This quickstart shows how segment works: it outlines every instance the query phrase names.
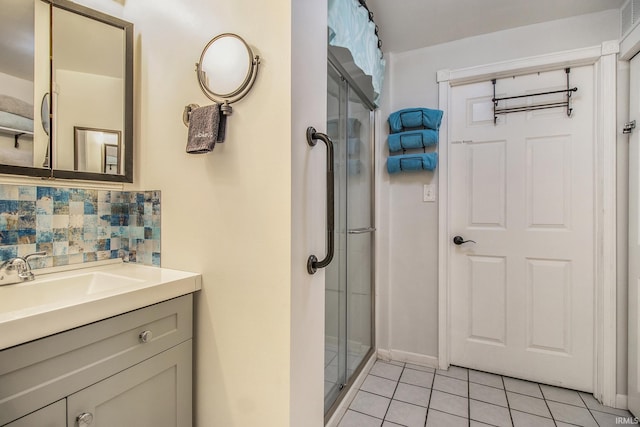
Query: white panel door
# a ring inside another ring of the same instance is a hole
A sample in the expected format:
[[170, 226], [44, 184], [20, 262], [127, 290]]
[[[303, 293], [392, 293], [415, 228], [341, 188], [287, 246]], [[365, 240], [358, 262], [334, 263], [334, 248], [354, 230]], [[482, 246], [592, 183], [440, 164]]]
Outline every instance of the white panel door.
[[[565, 107], [499, 115], [495, 126], [493, 119], [493, 87], [491, 81], [454, 87], [451, 92], [450, 225], [451, 239], [457, 235], [478, 243], [451, 244], [451, 364], [588, 391], [593, 390], [594, 325], [594, 70], [589, 66], [570, 70], [571, 85], [579, 88], [573, 95], [573, 115], [568, 119]], [[497, 97], [566, 89], [566, 75], [564, 69], [550, 72], [497, 80]], [[508, 105], [562, 101], [564, 94], [511, 100]]]
[[[628, 324], [628, 408], [636, 416], [640, 416], [640, 352], [638, 346], [638, 339], [640, 332], [639, 308], [640, 304], [640, 171], [640, 129], [636, 128], [629, 136], [629, 219], [628, 260], [629, 267]], [[640, 125], [640, 55], [636, 55], [631, 61], [630, 80], [630, 106], [629, 117]]]

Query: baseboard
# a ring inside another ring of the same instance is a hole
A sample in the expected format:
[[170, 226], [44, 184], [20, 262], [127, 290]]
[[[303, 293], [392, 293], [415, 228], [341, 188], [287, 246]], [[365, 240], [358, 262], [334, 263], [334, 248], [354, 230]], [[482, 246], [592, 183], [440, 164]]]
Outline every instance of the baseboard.
[[342, 418], [346, 412], [361, 386], [376, 360], [376, 354], [373, 353], [358, 376], [338, 407], [325, 425], [325, 427], [337, 427]]
[[616, 395], [615, 404], [616, 408], [621, 409], [628, 409], [628, 395], [618, 394]]
[[430, 367], [437, 369], [439, 366], [437, 357], [421, 354], [396, 350], [378, 349], [378, 357], [383, 360], [390, 361], [396, 361]]

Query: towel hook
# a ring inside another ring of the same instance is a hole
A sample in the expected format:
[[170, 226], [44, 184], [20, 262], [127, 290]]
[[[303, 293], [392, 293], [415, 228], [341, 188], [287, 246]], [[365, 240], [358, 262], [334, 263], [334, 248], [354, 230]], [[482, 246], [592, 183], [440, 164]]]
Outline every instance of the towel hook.
[[185, 106], [183, 113], [182, 120], [183, 118], [183, 122], [188, 128], [191, 113], [194, 109], [199, 108], [199, 104], [197, 104], [192, 103]]
[[[189, 126], [190, 117], [193, 110], [200, 107], [198, 104], [191, 103], [185, 106], [182, 119], [185, 126]], [[225, 101], [220, 107], [220, 110], [223, 115], [227, 116], [232, 114], [232, 108], [229, 103]]]

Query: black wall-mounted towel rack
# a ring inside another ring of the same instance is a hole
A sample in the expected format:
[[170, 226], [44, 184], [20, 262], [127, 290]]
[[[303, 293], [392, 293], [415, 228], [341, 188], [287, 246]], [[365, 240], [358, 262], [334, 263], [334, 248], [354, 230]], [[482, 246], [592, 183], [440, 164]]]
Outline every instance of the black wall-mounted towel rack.
[[[492, 79], [493, 89], [493, 98], [492, 98], [494, 113], [494, 126], [497, 122], [497, 115], [518, 112], [530, 111], [544, 109], [562, 107], [566, 107], [567, 115], [570, 118], [572, 113], [571, 101], [572, 93], [578, 91], [577, 87], [570, 88], [570, 83], [569, 78], [570, 72], [570, 68], [565, 68], [567, 89], [544, 92], [522, 95], [498, 98], [496, 98], [496, 79]], [[559, 93], [566, 93], [566, 98], [564, 101], [552, 102], [511, 107], [497, 108], [500, 101], [523, 98], [554, 94], [558, 94]]]

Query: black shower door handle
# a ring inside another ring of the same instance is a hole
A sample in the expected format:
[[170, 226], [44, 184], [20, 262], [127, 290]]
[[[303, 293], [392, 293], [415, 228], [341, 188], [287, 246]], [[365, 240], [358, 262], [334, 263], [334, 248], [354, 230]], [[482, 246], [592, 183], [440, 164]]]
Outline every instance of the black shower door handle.
[[326, 163], [326, 206], [327, 210], [326, 214], [327, 226], [327, 253], [324, 259], [320, 260], [314, 255], [310, 255], [307, 262], [307, 270], [309, 274], [314, 274], [318, 268], [323, 268], [329, 265], [333, 258], [334, 254], [334, 170], [333, 166], [334, 162], [333, 143], [327, 135], [316, 131], [314, 127], [308, 127], [306, 133], [307, 144], [313, 148], [316, 144], [318, 139], [324, 142], [327, 150]]

